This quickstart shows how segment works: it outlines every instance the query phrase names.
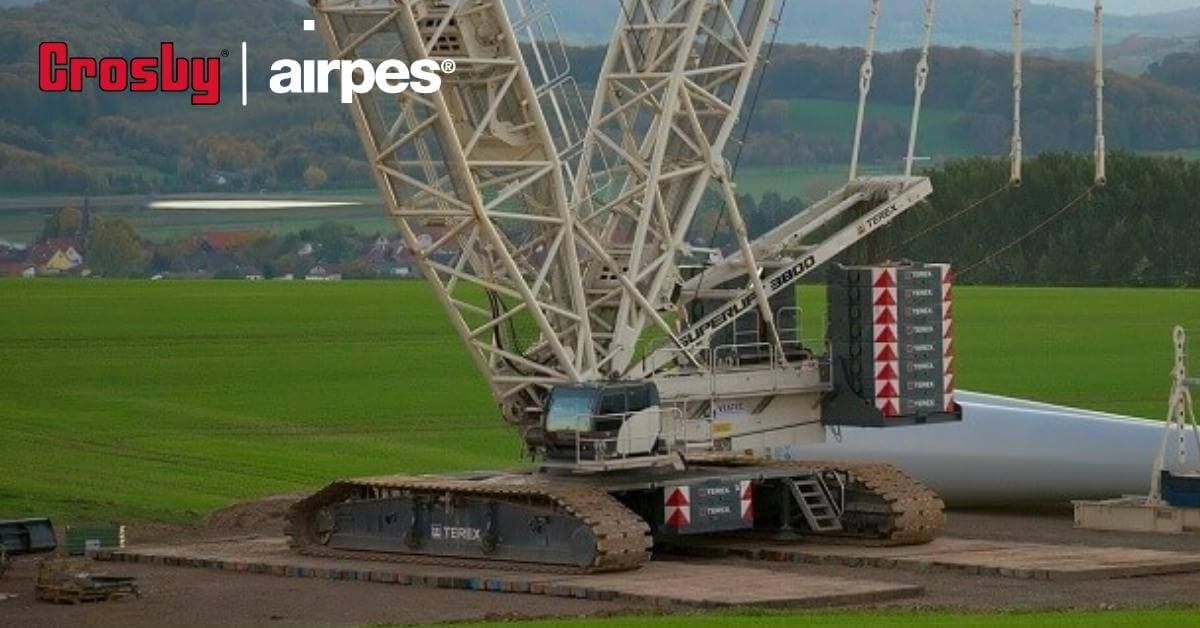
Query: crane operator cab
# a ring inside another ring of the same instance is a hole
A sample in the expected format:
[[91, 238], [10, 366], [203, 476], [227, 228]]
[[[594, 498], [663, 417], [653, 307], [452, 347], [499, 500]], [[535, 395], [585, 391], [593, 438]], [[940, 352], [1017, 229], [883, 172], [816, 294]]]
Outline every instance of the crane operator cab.
[[542, 442], [546, 459], [551, 461], [590, 462], [660, 453], [663, 448], [664, 416], [657, 387], [652, 382], [606, 382], [557, 386], [552, 390], [544, 413]]

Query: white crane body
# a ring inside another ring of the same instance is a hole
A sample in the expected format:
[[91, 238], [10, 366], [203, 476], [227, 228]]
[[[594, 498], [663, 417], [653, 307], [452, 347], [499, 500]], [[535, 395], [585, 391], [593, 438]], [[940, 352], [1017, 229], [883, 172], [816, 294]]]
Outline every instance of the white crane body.
[[[755, 240], [746, 231], [727, 154], [754, 84], [778, 8], [776, 0], [638, 0], [624, 3], [589, 108], [582, 104], [550, 14], [528, 0], [311, 0], [326, 48], [339, 60], [432, 59], [455, 65], [436, 94], [357, 94], [350, 110], [386, 207], [508, 422], [518, 427], [538, 470], [451, 478], [383, 478], [335, 483], [293, 510], [293, 536], [301, 550], [517, 562], [593, 571], [632, 568], [644, 561], [651, 540], [728, 531], [841, 535], [895, 543], [928, 542], [942, 525], [941, 500], [890, 466], [787, 463], [793, 449], [823, 442], [829, 426], [903, 427], [961, 419], [954, 395], [950, 268], [942, 265], [893, 264], [831, 271], [831, 333], [826, 339], [803, 339], [793, 286], [933, 193], [929, 179], [912, 174], [916, 111], [906, 174], [852, 178], [846, 185]], [[706, 265], [688, 238], [710, 189], [724, 204], [735, 251]], [[923, 58], [916, 74], [916, 110], [926, 86], [934, 1], [926, 3]], [[864, 106], [871, 73], [869, 55], [861, 86]], [[872, 8], [872, 41], [880, 13]]]

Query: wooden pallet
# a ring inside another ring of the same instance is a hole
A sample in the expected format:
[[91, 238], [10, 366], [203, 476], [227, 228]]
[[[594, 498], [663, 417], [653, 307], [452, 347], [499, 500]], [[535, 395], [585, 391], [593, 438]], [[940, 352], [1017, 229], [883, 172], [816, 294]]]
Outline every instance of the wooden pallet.
[[87, 562], [75, 560], [44, 560], [40, 563], [35, 595], [39, 601], [61, 604], [71, 604], [104, 602], [133, 597], [140, 597], [140, 592], [133, 578], [107, 576], [89, 573]]
[[84, 586], [68, 585], [57, 586], [53, 585], [37, 585], [36, 590], [36, 598], [41, 601], [59, 604], [74, 604], [103, 602], [141, 596], [135, 584], [130, 584], [119, 586], [89, 587]]

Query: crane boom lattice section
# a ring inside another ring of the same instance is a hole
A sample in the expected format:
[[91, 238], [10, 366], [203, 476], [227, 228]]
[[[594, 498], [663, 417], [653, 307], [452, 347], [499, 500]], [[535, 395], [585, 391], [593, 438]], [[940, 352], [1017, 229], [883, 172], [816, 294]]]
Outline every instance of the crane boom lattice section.
[[[539, 17], [521, 0], [512, 3], [513, 17], [500, 0], [314, 0], [319, 28], [334, 58], [344, 60], [433, 59], [454, 62], [454, 73], [444, 73], [441, 91], [425, 96], [408, 90], [394, 96], [377, 90], [356, 96], [351, 111], [385, 204], [463, 341], [510, 419], [524, 415], [526, 408], [541, 403], [541, 390], [554, 383], [582, 381], [600, 362], [592, 340], [581, 263], [582, 251], [567, 196], [568, 163], [579, 151], [580, 129], [571, 134], [570, 117], [581, 113], [563, 98], [565, 69], [532, 25]], [[536, 84], [521, 48], [523, 44], [537, 48], [530, 58], [541, 72]]]
[[623, 373], [631, 361], [639, 339], [651, 323], [669, 337], [673, 333], [659, 313], [674, 309], [672, 294], [679, 280], [679, 263], [702, 196], [713, 181], [728, 182], [728, 166], [723, 155], [751, 85], [775, 4], [774, 0], [627, 0], [603, 65], [585, 139], [581, 167], [595, 172], [599, 155], [615, 183], [614, 194], [595, 196], [585, 184], [596, 176], [578, 176], [571, 196], [579, 211], [581, 236], [606, 252], [585, 265], [593, 336], [609, 360], [602, 365], [605, 373]]

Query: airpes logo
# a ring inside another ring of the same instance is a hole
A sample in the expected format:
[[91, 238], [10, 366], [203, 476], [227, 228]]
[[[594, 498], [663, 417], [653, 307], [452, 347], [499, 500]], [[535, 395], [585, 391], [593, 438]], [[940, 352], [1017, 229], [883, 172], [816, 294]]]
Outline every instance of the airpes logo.
[[[410, 89], [417, 94], [428, 95], [440, 90], [442, 83], [442, 74], [452, 74], [456, 69], [456, 63], [449, 59], [440, 62], [428, 58], [409, 63], [394, 59], [383, 60], [377, 65], [365, 59], [347, 60], [306, 60], [280, 59], [271, 65], [270, 90], [276, 94], [300, 93], [309, 94], [330, 92], [333, 72], [338, 72], [340, 77], [339, 92], [342, 104], [351, 104], [355, 94], [364, 94], [376, 89], [388, 94], [399, 94]], [[315, 20], [304, 20], [304, 31], [315, 31]]]
[[[103, 92], [191, 92], [191, 103], [199, 107], [220, 104], [222, 85], [222, 60], [230, 56], [229, 50], [222, 50], [219, 57], [177, 57], [174, 42], [161, 42], [158, 56], [127, 59], [122, 57], [72, 57], [66, 41], [41, 42], [38, 53], [39, 87], [43, 92], [85, 92], [93, 83]], [[455, 73], [455, 60], [420, 59], [411, 63], [387, 58], [377, 65], [366, 59], [340, 60], [312, 60], [279, 59], [270, 65], [269, 90], [275, 94], [326, 94], [332, 92], [333, 74], [338, 73], [338, 92], [342, 103], [351, 104], [356, 96], [376, 90], [394, 95], [410, 90], [417, 94], [428, 95], [441, 90], [443, 75]], [[248, 106], [248, 43], [241, 42], [242, 106]], [[315, 31], [315, 20], [305, 20], [304, 31]]]

